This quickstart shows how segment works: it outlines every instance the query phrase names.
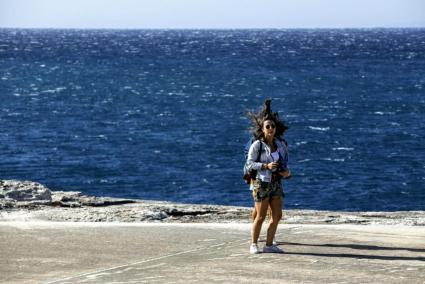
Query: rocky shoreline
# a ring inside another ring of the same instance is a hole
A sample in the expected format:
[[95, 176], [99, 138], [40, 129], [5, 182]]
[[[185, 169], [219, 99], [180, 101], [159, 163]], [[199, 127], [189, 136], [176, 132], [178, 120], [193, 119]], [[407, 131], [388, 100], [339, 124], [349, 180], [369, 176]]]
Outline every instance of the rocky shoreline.
[[[0, 221], [53, 221], [86, 222], [156, 222], [171, 223], [228, 223], [232, 222], [245, 223], [250, 223], [251, 208], [230, 206], [170, 203], [172, 202], [154, 201], [88, 196], [80, 192], [52, 191], [38, 183], [28, 181], [6, 180], [0, 180]], [[373, 212], [345, 212], [306, 210], [284, 210], [284, 223], [291, 224], [356, 224], [367, 225], [371, 224], [392, 225], [425, 226], [425, 211]]]

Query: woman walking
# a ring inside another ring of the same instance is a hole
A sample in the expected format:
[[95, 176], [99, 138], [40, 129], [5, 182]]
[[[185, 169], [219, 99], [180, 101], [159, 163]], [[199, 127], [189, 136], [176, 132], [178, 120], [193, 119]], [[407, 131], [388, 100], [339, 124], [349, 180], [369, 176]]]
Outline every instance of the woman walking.
[[[282, 203], [283, 191], [280, 178], [289, 176], [289, 171], [287, 166], [288, 158], [288, 153], [287, 148], [281, 137], [288, 128], [279, 118], [277, 113], [272, 113], [268, 111], [261, 117], [251, 114], [254, 125], [253, 134], [256, 140], [251, 146], [249, 150], [246, 165], [248, 171], [253, 170], [257, 172], [254, 183], [253, 190], [253, 194], [255, 205], [256, 216], [253, 222], [252, 233], [252, 243], [250, 249], [250, 253], [254, 254], [259, 253], [258, 240], [261, 228], [270, 205], [271, 216], [267, 232], [266, 244], [263, 248], [263, 252], [270, 253], [281, 253], [283, 252], [278, 246], [273, 244], [273, 240], [279, 222], [282, 217]], [[270, 109], [270, 101], [266, 101], [265, 105]]]

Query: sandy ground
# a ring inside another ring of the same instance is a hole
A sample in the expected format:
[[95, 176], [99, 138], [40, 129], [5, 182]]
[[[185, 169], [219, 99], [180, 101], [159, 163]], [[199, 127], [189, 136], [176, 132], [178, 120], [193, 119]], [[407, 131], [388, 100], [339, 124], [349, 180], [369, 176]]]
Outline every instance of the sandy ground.
[[344, 224], [334, 225], [312, 224], [281, 224], [278, 231], [277, 240], [286, 253], [249, 255], [250, 223], [170, 223], [76, 222], [26, 221], [0, 222], [0, 283], [328, 283], [425, 283], [425, 226], [387, 225], [360, 225]]

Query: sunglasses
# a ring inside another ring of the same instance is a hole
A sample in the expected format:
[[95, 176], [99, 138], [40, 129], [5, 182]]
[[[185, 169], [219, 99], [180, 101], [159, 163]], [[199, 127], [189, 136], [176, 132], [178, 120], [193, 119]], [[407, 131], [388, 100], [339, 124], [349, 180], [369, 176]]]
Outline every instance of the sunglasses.
[[273, 124], [267, 124], [269, 125], [265, 125], [266, 130], [267, 129], [271, 129], [269, 128], [274, 129], [276, 126]]

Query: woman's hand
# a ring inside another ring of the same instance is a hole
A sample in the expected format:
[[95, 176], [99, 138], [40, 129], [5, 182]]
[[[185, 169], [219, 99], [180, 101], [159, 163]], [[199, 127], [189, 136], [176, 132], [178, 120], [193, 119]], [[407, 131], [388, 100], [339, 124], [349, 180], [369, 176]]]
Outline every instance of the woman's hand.
[[277, 169], [279, 167], [279, 163], [277, 162], [274, 162], [266, 164], [266, 168], [269, 170]]
[[283, 178], [287, 178], [292, 175], [291, 174], [291, 173], [289, 169], [284, 170], [286, 171], [280, 172], [279, 173]]

